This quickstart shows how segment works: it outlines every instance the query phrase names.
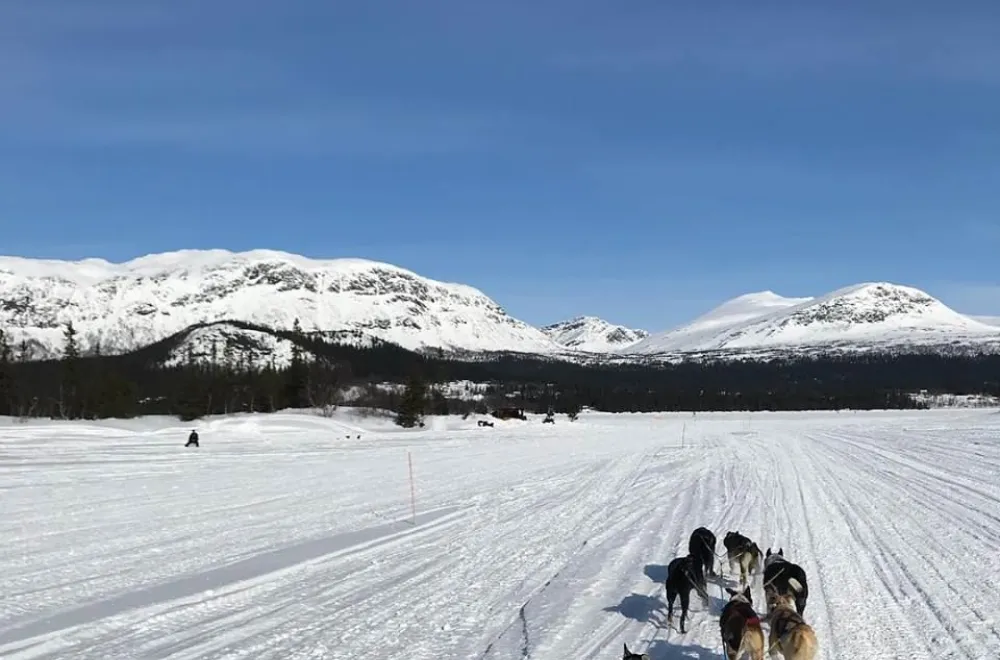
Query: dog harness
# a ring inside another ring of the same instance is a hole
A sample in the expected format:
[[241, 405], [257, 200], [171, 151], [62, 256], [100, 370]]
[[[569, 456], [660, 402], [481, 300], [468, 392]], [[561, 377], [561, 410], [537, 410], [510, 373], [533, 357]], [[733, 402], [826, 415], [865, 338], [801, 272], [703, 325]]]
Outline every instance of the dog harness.
[[[734, 614], [738, 613], [744, 620], [745, 625], [760, 625], [760, 619], [758, 615], [749, 603], [734, 603], [733, 608]], [[730, 615], [728, 618], [734, 615]]]
[[790, 615], [779, 618], [772, 623], [776, 637], [782, 638], [803, 623], [803, 621], [800, 616]]

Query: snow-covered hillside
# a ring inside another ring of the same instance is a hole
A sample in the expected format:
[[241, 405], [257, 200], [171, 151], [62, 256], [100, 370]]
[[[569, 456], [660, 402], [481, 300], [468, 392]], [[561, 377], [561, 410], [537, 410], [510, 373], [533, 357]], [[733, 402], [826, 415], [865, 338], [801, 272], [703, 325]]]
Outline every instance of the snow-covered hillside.
[[187, 250], [144, 257], [120, 264], [95, 259], [73, 262], [0, 257], [0, 327], [8, 328], [16, 342], [25, 337], [37, 347], [36, 357], [58, 354], [63, 344], [61, 323], [73, 321], [85, 350], [99, 343], [105, 353], [124, 352], [155, 342], [197, 323], [227, 320], [243, 321], [289, 330], [297, 317], [304, 331], [354, 331], [413, 349], [436, 348], [481, 351], [515, 351], [545, 353], [563, 350], [539, 330], [507, 315], [499, 305], [477, 289], [465, 285], [437, 282], [393, 265], [359, 259], [314, 260], [291, 254], [265, 250], [236, 253], [223, 250]]
[[[190, 363], [225, 364], [236, 366], [251, 366], [260, 368], [266, 365], [279, 369], [286, 368], [291, 364], [293, 352], [292, 342], [271, 332], [247, 329], [229, 322], [217, 322], [195, 327], [184, 333], [163, 362], [164, 366], [173, 366]], [[383, 344], [383, 341], [357, 330], [316, 332], [312, 335], [329, 343], [367, 348]], [[304, 353], [304, 359], [309, 360], [311, 356]]]
[[[667, 626], [663, 583], [669, 561], [687, 553], [689, 534], [700, 525], [716, 533], [720, 555], [724, 533], [736, 529], [766, 548], [779, 548], [807, 572], [810, 593], [804, 617], [817, 633], [820, 660], [926, 659], [979, 660], [1000, 658], [1000, 633], [993, 611], [1000, 554], [999, 413], [962, 411], [724, 414], [582, 414], [578, 421], [543, 425], [539, 417], [478, 429], [474, 419], [429, 418], [425, 431], [392, 430], [390, 420], [351, 417], [342, 409], [331, 420], [303, 414], [245, 415], [199, 420], [201, 448], [183, 448], [190, 425], [163, 418], [100, 422], [0, 421], [0, 657], [14, 660], [127, 658], [465, 660], [618, 660], [624, 644], [657, 660], [723, 659], [718, 623], [724, 592], [735, 578], [722, 561], [723, 578], [710, 579], [707, 604], [693, 595], [685, 634]], [[416, 515], [412, 519], [407, 454], [412, 457]], [[764, 610], [760, 573], [750, 584], [756, 605]]]
[[1000, 327], [1000, 316], [971, 316], [971, 318], [987, 325]]
[[713, 351], [796, 350], [823, 348], [862, 350], [873, 348], [966, 345], [983, 347], [1000, 345], [1000, 328], [988, 325], [958, 313], [924, 292], [914, 288], [887, 283], [865, 283], [844, 288], [816, 298], [788, 299], [768, 292], [743, 296], [727, 303], [690, 324], [667, 332], [653, 335], [625, 350], [633, 354], [691, 353]]
[[721, 332], [749, 321], [760, 318], [768, 314], [811, 301], [813, 298], [789, 298], [780, 296], [770, 291], [763, 291], [739, 296], [722, 304], [691, 322], [674, 329], [660, 333], [654, 333], [624, 351], [631, 353], [656, 353], [666, 351], [684, 351], [692, 347], [697, 347], [716, 336]]
[[594, 316], [583, 316], [543, 327], [540, 329], [555, 342], [570, 349], [599, 353], [611, 352], [629, 347], [649, 335], [648, 331], [613, 324]]

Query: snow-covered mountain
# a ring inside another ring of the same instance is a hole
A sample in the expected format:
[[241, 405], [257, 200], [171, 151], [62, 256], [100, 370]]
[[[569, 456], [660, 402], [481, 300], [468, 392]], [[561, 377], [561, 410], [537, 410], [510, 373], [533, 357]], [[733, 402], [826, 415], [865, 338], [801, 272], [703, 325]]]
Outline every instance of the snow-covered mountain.
[[346, 331], [383, 340], [416, 350], [428, 348], [468, 351], [517, 351], [529, 353], [556, 353], [565, 350], [540, 330], [509, 316], [501, 306], [471, 286], [434, 281], [393, 265], [360, 259], [315, 260], [287, 253], [265, 250], [235, 253], [224, 250], [188, 250], [147, 256], [118, 264], [94, 258], [76, 262], [0, 257], [0, 327], [7, 328], [15, 341], [27, 339], [33, 346], [33, 358], [61, 354], [64, 322], [73, 321], [84, 351], [99, 344], [104, 353], [123, 352], [148, 345], [198, 323], [235, 320], [289, 330], [297, 317], [304, 331]]
[[811, 301], [812, 298], [792, 298], [780, 296], [770, 291], [764, 291], [742, 295], [726, 302], [691, 322], [669, 331], [653, 334], [625, 350], [630, 353], [645, 354], [667, 352], [684, 352], [690, 350], [700, 351], [703, 344], [709, 343], [722, 332], [758, 318]]
[[971, 316], [971, 318], [987, 325], [1000, 327], [1000, 316]]
[[816, 298], [783, 298], [771, 292], [749, 294], [730, 301], [690, 323], [670, 331], [653, 335], [625, 350], [631, 354], [661, 354], [729, 351], [746, 352], [827, 349], [865, 350], [882, 347], [913, 347], [1000, 344], [1000, 328], [986, 324], [956, 312], [923, 291], [911, 287], [879, 282], [850, 286]]
[[632, 346], [650, 334], [644, 330], [627, 328], [592, 316], [582, 316], [543, 327], [540, 329], [556, 343], [571, 349], [599, 353], [613, 352]]
[[719, 356], [884, 348], [1000, 346], [1000, 319], [978, 319], [960, 314], [918, 289], [886, 283], [863, 283], [814, 298], [784, 298], [770, 291], [743, 295], [676, 329], [651, 335], [586, 316], [538, 329], [509, 316], [500, 305], [472, 286], [434, 281], [394, 265], [359, 259], [315, 260], [287, 253], [263, 250], [235, 253], [223, 250], [189, 250], [147, 256], [120, 264], [94, 259], [73, 262], [0, 257], [0, 326], [15, 343], [26, 340], [31, 358], [61, 356], [64, 322], [73, 321], [84, 353], [99, 346], [105, 354], [135, 350], [196, 326], [175, 349], [171, 361], [202, 357], [234, 340], [263, 361], [287, 362], [289, 342], [265, 332], [253, 332], [221, 322], [240, 321], [274, 329], [290, 329], [297, 317], [304, 331], [316, 333], [332, 342], [362, 345], [387, 341], [413, 350], [442, 349], [464, 359], [477, 359], [490, 352], [518, 352], [581, 361], [634, 361], [709, 353]]

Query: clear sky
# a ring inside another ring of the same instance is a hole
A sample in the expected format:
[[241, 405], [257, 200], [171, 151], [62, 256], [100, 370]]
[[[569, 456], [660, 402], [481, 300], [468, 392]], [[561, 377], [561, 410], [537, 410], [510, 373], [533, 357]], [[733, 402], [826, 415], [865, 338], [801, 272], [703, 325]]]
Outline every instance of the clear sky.
[[538, 325], [585, 313], [658, 331], [744, 292], [768, 289], [790, 296], [819, 294], [860, 281], [885, 280], [921, 287], [967, 314], [1000, 313], [1000, 2], [834, 1], [824, 3], [676, 0], [3, 0], [0, 4], [0, 254], [118, 260], [179, 248], [280, 249], [316, 257], [362, 257], [396, 263], [427, 276], [479, 286], [517, 317]]

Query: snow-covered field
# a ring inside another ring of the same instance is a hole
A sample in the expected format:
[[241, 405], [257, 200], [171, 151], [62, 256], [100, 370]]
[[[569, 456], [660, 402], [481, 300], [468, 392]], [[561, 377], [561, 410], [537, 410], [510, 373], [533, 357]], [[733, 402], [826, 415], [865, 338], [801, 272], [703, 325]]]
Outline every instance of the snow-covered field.
[[[293, 413], [219, 418], [199, 422], [202, 448], [183, 448], [190, 427], [165, 418], [96, 423], [0, 422], [0, 658], [25, 658], [370, 658], [420, 660], [620, 658], [623, 641], [656, 659], [723, 658], [717, 624], [722, 587], [711, 583], [708, 610], [694, 597], [687, 635], [665, 628], [664, 566], [686, 548], [690, 531], [705, 524], [721, 538], [730, 529], [749, 535], [763, 548], [779, 546], [808, 572], [811, 593], [805, 617], [816, 629], [824, 660], [999, 658], [1000, 649], [1000, 415], [994, 409], [875, 413], [583, 415], [577, 423], [498, 422], [495, 428], [476, 428], [475, 420], [433, 419], [425, 431], [400, 432], [377, 420], [354, 422]], [[417, 518], [411, 526], [407, 452], [414, 468]], [[762, 599], [760, 576], [754, 577], [754, 598]]]

